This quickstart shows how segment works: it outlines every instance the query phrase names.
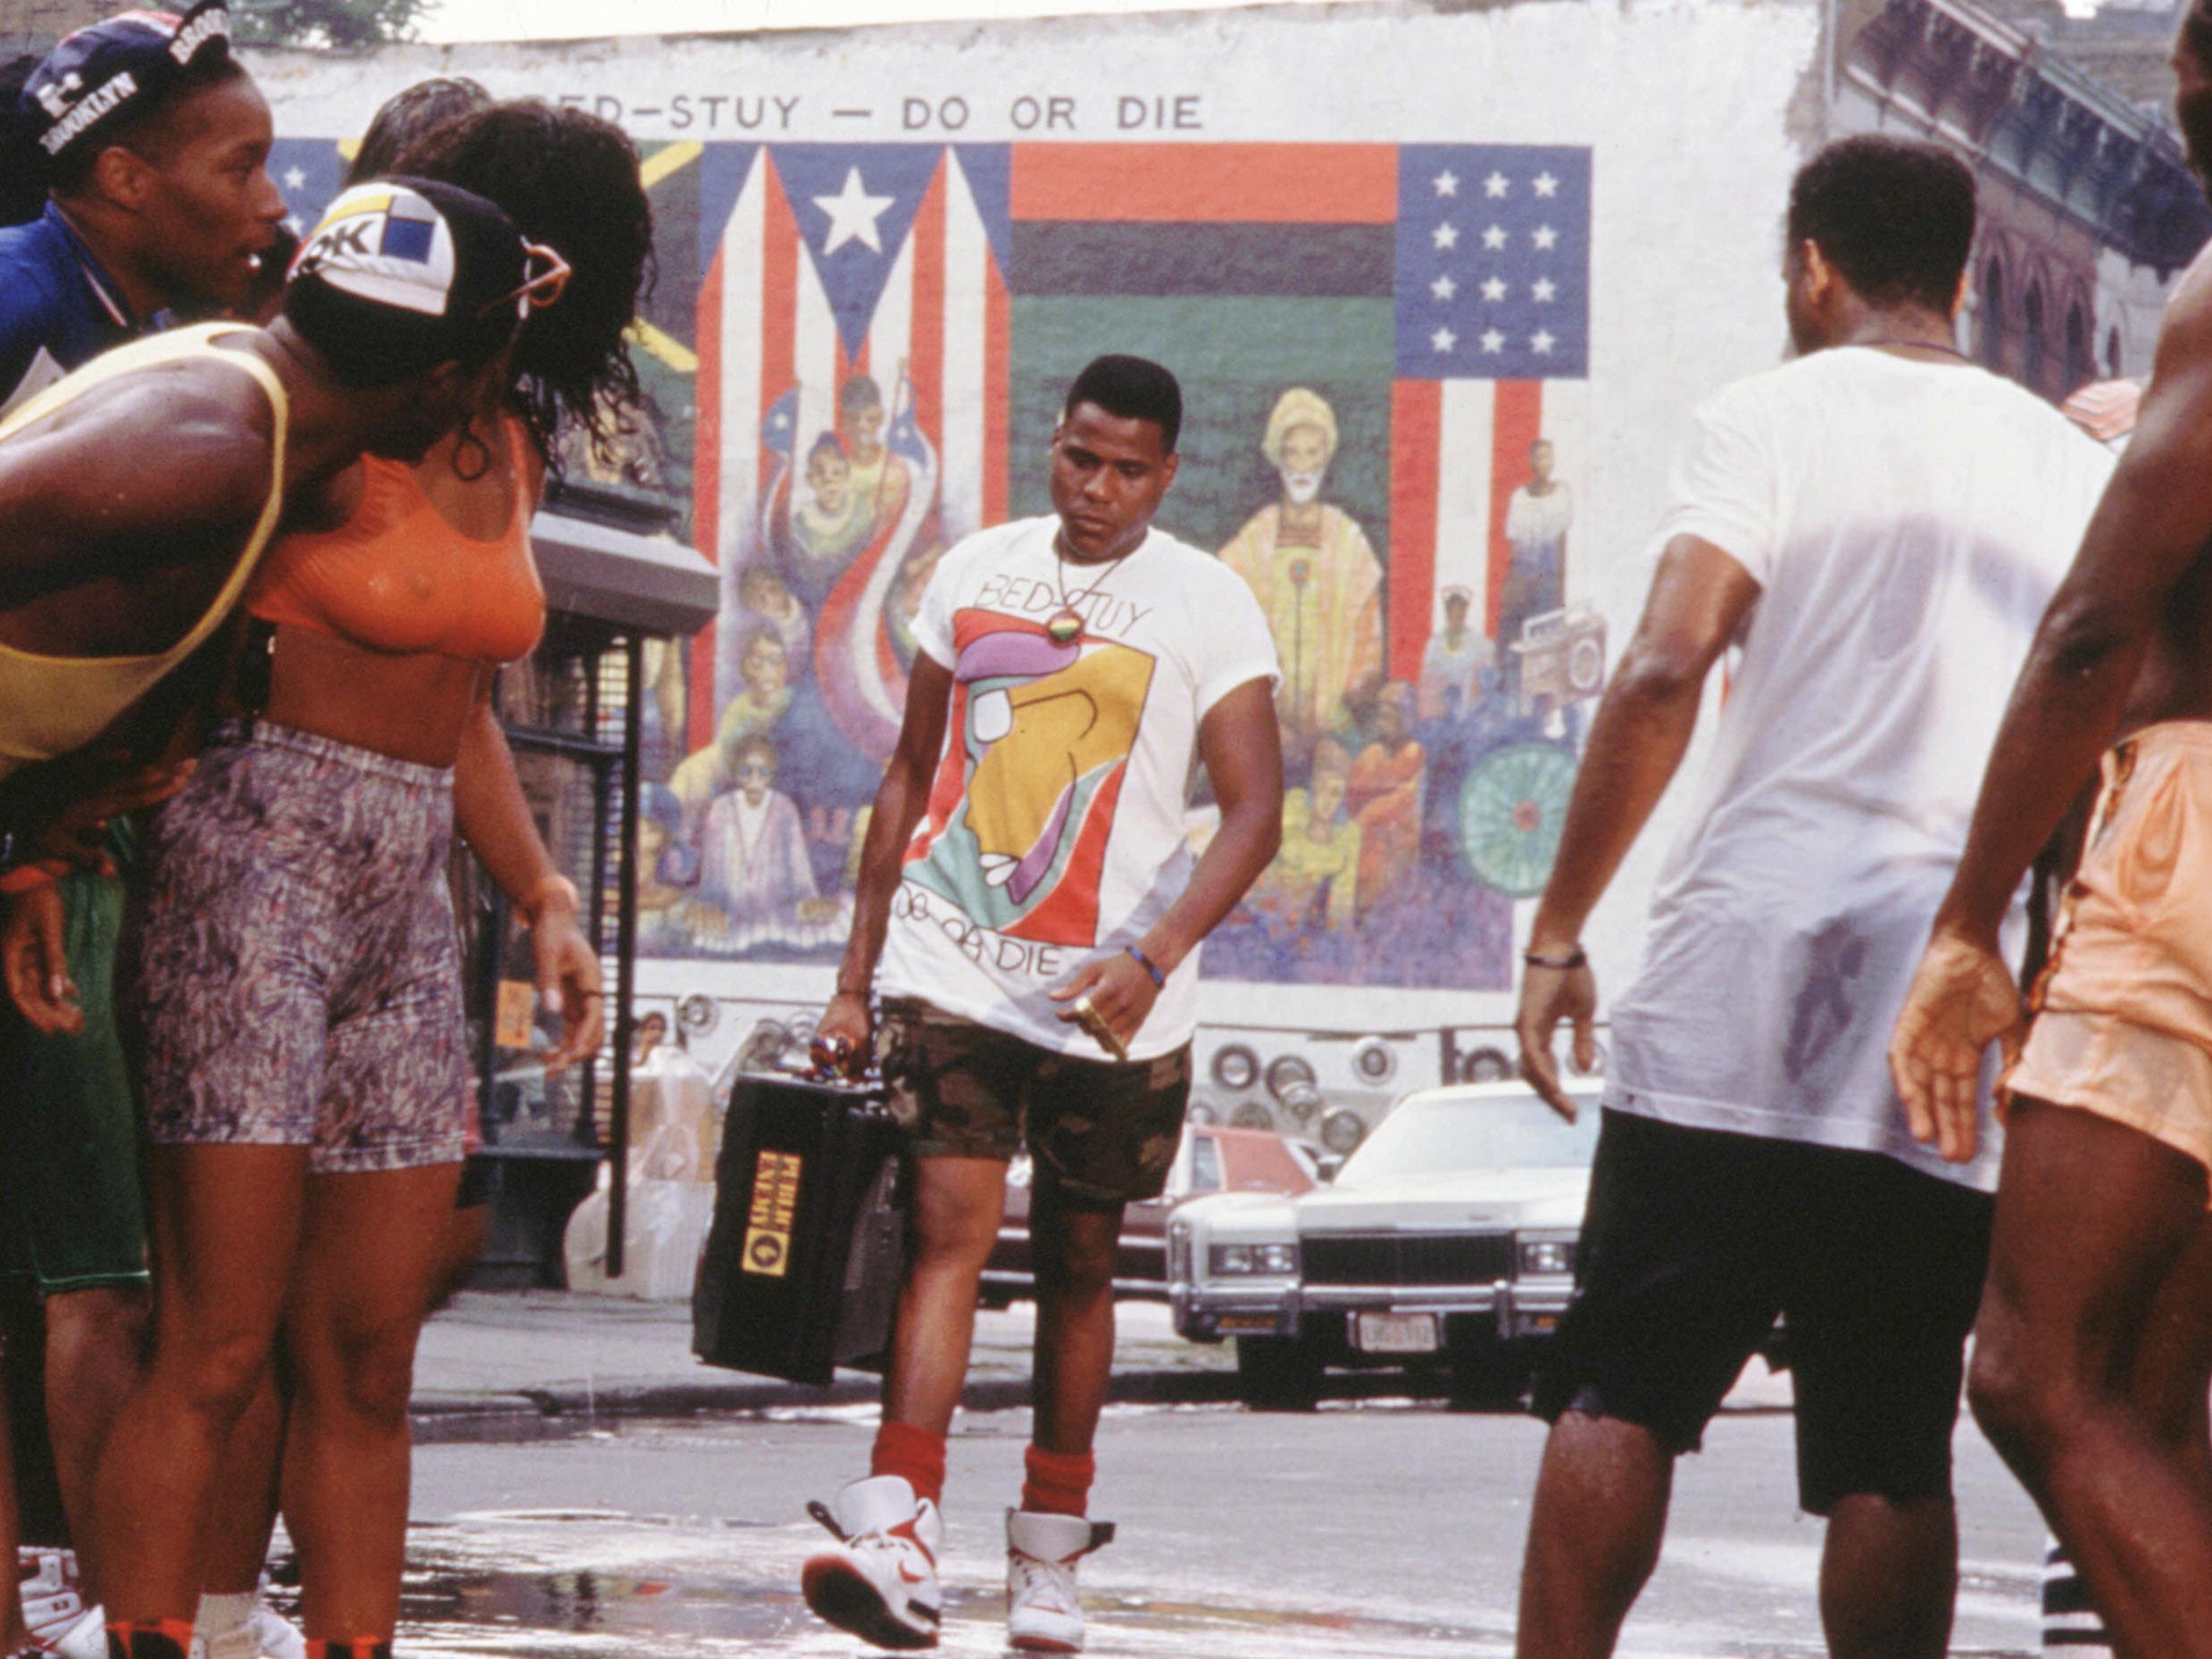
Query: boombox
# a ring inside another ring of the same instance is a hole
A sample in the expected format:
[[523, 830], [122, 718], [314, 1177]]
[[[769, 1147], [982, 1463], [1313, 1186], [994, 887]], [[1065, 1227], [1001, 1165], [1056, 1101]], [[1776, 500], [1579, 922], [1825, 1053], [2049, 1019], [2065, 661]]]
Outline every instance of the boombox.
[[1597, 697], [1603, 691], [1606, 658], [1606, 625], [1601, 615], [1584, 605], [1530, 617], [1524, 626], [1521, 637], [1509, 647], [1520, 658], [1518, 713], [1534, 714], [1540, 699], [1548, 698], [1555, 709]]
[[803, 1382], [827, 1385], [837, 1365], [866, 1366], [886, 1349], [903, 1266], [909, 1174], [900, 1129], [884, 1105], [881, 1089], [776, 1075], [740, 1075], [732, 1091], [717, 1168], [715, 1212], [693, 1292], [694, 1353], [711, 1365]]

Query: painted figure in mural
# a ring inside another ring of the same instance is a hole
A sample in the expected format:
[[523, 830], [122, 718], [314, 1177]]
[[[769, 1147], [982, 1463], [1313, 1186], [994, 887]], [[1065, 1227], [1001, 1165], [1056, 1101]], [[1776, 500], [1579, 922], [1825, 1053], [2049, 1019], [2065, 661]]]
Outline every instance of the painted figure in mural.
[[819, 895], [798, 809], [789, 795], [774, 788], [778, 761], [774, 743], [757, 734], [735, 744], [731, 770], [735, 787], [715, 798], [707, 811], [700, 839], [700, 903], [719, 909], [729, 931], [737, 932], [797, 917]]
[[[2212, 796], [2212, 647], [2204, 616], [2212, 538], [2212, 256], [2200, 254], [2166, 310], [2135, 434], [2033, 644], [1985, 772], [1968, 839], [1899, 1021], [1891, 1056], [1915, 1132], [1956, 1159], [1978, 1153], [1975, 1099], [1992, 1041], [2013, 1061], [1990, 1276], [1978, 1321], [1969, 1394], [1978, 1421], [2044, 1510], [2122, 1654], [2212, 1655], [2212, 1517], [2205, 1398], [2212, 1359], [2212, 1232], [2206, 1171], [2212, 1163], [2212, 981], [2208, 981], [2201, 860], [2192, 857]], [[2067, 891], [2066, 926], [2037, 987], [2029, 1026], [1999, 939], [2009, 894], [2101, 762], [2103, 783], [2091, 837]], [[2176, 46], [2177, 110], [2193, 170], [2212, 184], [2212, 12], [2200, 0], [2185, 9]]]
[[[1593, 1065], [1596, 985], [1578, 935], [1687, 751], [1711, 666], [1734, 645], [1742, 651], [1695, 805], [1655, 889], [1642, 973], [1612, 1010], [1612, 1046], [1579, 1291], [1539, 1379], [1536, 1406], [1553, 1423], [1534, 1497], [1522, 1584], [1518, 1652], [1526, 1659], [1607, 1653], [1659, 1555], [1675, 1456], [1694, 1448], [1724, 1390], [1782, 1314], [1796, 1380], [1800, 1505], [1827, 1518], [1820, 1609], [1833, 1651], [1934, 1658], [1945, 1652], [1957, 1579], [1950, 1455], [1967, 1336], [1981, 1296], [1996, 1162], [1949, 1163], [1906, 1132], [1885, 1059], [1890, 1032], [1966, 838], [1977, 778], [2042, 604], [2058, 584], [2112, 461], [2042, 401], [1960, 359], [1953, 331], [1975, 223], [1974, 176], [1947, 149], [1869, 134], [1831, 144], [1801, 169], [1792, 186], [1784, 277], [1796, 361], [1727, 386], [1702, 404], [1674, 469], [1660, 559], [1641, 624], [1596, 711], [1551, 874], [1531, 927], [1518, 1027], [1524, 1074], [1568, 1116], [1551, 1041], [1568, 1019], [1578, 1065]], [[2196, 1641], [2212, 1626], [2212, 1555], [2200, 1551], [2191, 1601]], [[2042, 750], [2083, 759], [2102, 738], [2041, 732]], [[2050, 770], [2033, 794], [2056, 815], [2077, 781]], [[1989, 938], [2008, 908], [2025, 853], [1994, 883]], [[2042, 1232], [2082, 1248], [2082, 1217], [2050, 1217]], [[2199, 420], [2176, 477], [2202, 477]], [[1983, 572], [2005, 570], [2008, 601], [1992, 604]], [[2136, 1650], [2183, 1652], [2177, 1629]], [[2108, 647], [2083, 648], [2076, 684]], [[2212, 518], [2188, 532], [2192, 560]]]
[[1414, 693], [1403, 681], [1385, 684], [1374, 702], [1371, 720], [1372, 738], [1351, 762], [1347, 783], [1346, 805], [1359, 830], [1358, 897], [1355, 914], [1363, 919], [1410, 875], [1419, 856], [1426, 751], [1412, 734]]
[[[902, 1287], [869, 1478], [845, 1487], [827, 1515], [841, 1542], [804, 1564], [808, 1605], [831, 1622], [884, 1647], [934, 1647], [941, 1612], [936, 1568], [947, 1431], [966, 1374], [979, 1280], [1004, 1207], [1006, 1164], [1026, 1138], [1035, 1167], [1030, 1217], [1039, 1296], [1035, 1413], [1020, 1509], [1008, 1514], [1009, 1638], [1016, 1648], [1072, 1653], [1083, 1645], [1075, 1567], [1111, 1532], [1085, 1517], [1113, 1341], [1113, 1273], [1124, 1205], [1159, 1194], [1177, 1150], [1190, 1085], [1198, 948], [1270, 859], [1280, 830], [1281, 771], [1271, 693], [1276, 664], [1266, 622], [1246, 587], [1216, 560], [1149, 527], [1177, 469], [1181, 390], [1167, 369], [1135, 358], [1103, 357], [1070, 386], [1050, 450], [1052, 514], [983, 530], [947, 552], [923, 596], [902, 734], [869, 820], [848, 948], [818, 1032], [872, 1051], [871, 991], [883, 996], [885, 1076], [916, 1151], [912, 1258]], [[1200, 762], [1220, 807], [1220, 829], [1195, 859], [1185, 832]]]
[[1469, 709], [1480, 693], [1482, 671], [1495, 663], [1494, 642], [1468, 626], [1472, 593], [1465, 586], [1451, 586], [1442, 592], [1444, 626], [1432, 635], [1424, 650], [1417, 697], [1418, 717], [1425, 721], [1453, 718]]
[[914, 481], [905, 460], [885, 444], [886, 415], [881, 387], [870, 375], [856, 373], [840, 386], [838, 400], [838, 434], [850, 466], [849, 490], [870, 515], [871, 528], [879, 533], [896, 524], [904, 510]]
[[812, 623], [806, 611], [783, 579], [767, 564], [752, 564], [738, 576], [739, 626], [747, 635], [772, 631], [784, 650], [786, 680], [794, 684], [805, 680], [811, 660]]
[[792, 580], [817, 611], [847, 566], [866, 546], [876, 528], [872, 496], [854, 487], [852, 463], [840, 437], [834, 432], [820, 433], [807, 455], [803, 477], [809, 494], [791, 510], [789, 526], [792, 546], [787, 564]]
[[686, 836], [686, 813], [680, 799], [668, 786], [648, 784], [642, 789], [638, 842], [637, 928], [640, 951], [672, 949], [689, 941], [684, 933], [684, 906], [693, 898], [700, 879], [700, 855]]
[[1283, 670], [1276, 704], [1285, 752], [1310, 753], [1316, 741], [1348, 728], [1347, 693], [1382, 676], [1381, 568], [1361, 527], [1342, 510], [1319, 499], [1338, 442], [1337, 419], [1327, 402], [1310, 389], [1295, 386], [1281, 394], [1268, 419], [1261, 448], [1280, 477], [1281, 498], [1259, 510], [1221, 550], [1220, 557], [1251, 588], [1268, 618]]
[[737, 745], [746, 739], [773, 732], [791, 706], [794, 695], [789, 684], [789, 661], [780, 635], [764, 629], [748, 642], [739, 662], [745, 689], [727, 704], [712, 743], [685, 759], [671, 776], [669, 785], [694, 817], [717, 796], [734, 785]]
[[1520, 639], [1528, 618], [1559, 610], [1565, 603], [1566, 544], [1576, 510], [1571, 486], [1555, 477], [1556, 452], [1551, 440], [1539, 438], [1529, 448], [1529, 481], [1515, 489], [1509, 496], [1503, 530], [1511, 552], [1500, 601], [1499, 639], [1509, 644]]
[[1345, 810], [1351, 768], [1341, 745], [1324, 740], [1312, 757], [1307, 786], [1289, 789], [1285, 794], [1281, 842], [1276, 856], [1251, 893], [1250, 906], [1276, 933], [1293, 934], [1310, 929], [1337, 932], [1350, 926], [1359, 898], [1361, 830]]

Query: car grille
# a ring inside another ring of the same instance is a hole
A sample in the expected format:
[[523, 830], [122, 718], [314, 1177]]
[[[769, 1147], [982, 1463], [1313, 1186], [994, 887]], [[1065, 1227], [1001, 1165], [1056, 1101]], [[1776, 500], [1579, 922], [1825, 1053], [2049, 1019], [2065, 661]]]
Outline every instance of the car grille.
[[1308, 1283], [1360, 1285], [1441, 1285], [1486, 1284], [1512, 1277], [1513, 1241], [1510, 1233], [1487, 1232], [1469, 1234], [1308, 1235], [1301, 1240], [1303, 1277]]

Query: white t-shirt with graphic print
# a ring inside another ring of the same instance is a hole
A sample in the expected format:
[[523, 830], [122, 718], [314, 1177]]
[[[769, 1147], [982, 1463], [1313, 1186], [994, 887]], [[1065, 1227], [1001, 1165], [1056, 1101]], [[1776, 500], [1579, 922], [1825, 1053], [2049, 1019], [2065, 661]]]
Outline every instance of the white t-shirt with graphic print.
[[[1960, 859], [1987, 758], [2015, 681], [2054, 588], [2070, 566], [2113, 459], [2042, 400], [1980, 369], [1851, 347], [1825, 350], [1726, 386], [1701, 407], [1671, 476], [1671, 504], [1653, 548], [1679, 535], [1702, 538], [1741, 564], [1759, 585], [1702, 774], [1654, 891], [1642, 975], [1614, 1006], [1607, 1105], [1690, 1126], [1878, 1152], [1953, 1182], [1993, 1188], [1999, 1145], [1984, 1097], [1981, 1157], [1952, 1165], [1911, 1138], [1887, 1067], [1887, 1044], [1933, 918]], [[2005, 938], [2015, 963], [2024, 935], [2017, 903]]]
[[[1271, 635], [1247, 585], [1213, 557], [1156, 529], [1118, 564], [1078, 565], [1056, 557], [1057, 516], [1044, 516], [985, 530], [954, 545], [934, 571], [913, 628], [920, 651], [954, 675], [944, 744], [924, 817], [907, 850], [877, 973], [879, 993], [913, 998], [1052, 1050], [1100, 1059], [1104, 1054], [1047, 996], [1086, 962], [1138, 941], [1185, 890], [1195, 862], [1187, 825], [1201, 720], [1227, 692], [1278, 673]], [[1129, 1049], [1131, 1059], [1152, 1058], [1181, 1047], [1196, 1029], [1197, 951], [1173, 972]], [[1046, 624], [1065, 604], [1085, 618], [1076, 640], [1056, 644]]]

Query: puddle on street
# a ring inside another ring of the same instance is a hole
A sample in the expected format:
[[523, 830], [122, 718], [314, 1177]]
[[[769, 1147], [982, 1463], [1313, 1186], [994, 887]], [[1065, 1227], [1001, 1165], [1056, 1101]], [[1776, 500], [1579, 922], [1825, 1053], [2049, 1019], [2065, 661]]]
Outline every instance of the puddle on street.
[[[653, 1652], [845, 1656], [874, 1652], [813, 1618], [796, 1594], [797, 1565], [819, 1536], [794, 1527], [647, 1517], [598, 1511], [480, 1513], [412, 1529], [398, 1646], [408, 1655], [454, 1655], [516, 1659], [595, 1659]], [[1086, 1597], [1092, 1655], [1144, 1659], [1412, 1659], [1417, 1655], [1504, 1655], [1510, 1638], [1501, 1630], [1395, 1622], [1353, 1611], [1296, 1610], [1136, 1597], [1110, 1591]], [[942, 1653], [960, 1656], [1004, 1654], [1002, 1596], [996, 1584], [948, 1583]], [[295, 1572], [288, 1561], [278, 1572], [277, 1599], [288, 1611]]]

